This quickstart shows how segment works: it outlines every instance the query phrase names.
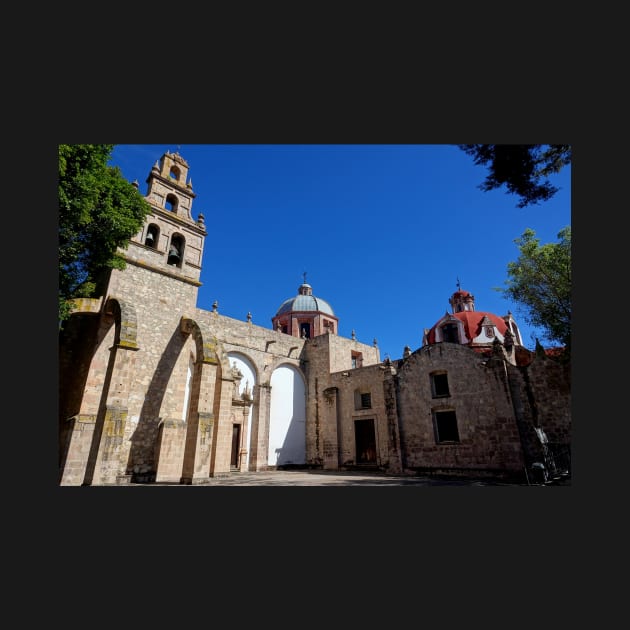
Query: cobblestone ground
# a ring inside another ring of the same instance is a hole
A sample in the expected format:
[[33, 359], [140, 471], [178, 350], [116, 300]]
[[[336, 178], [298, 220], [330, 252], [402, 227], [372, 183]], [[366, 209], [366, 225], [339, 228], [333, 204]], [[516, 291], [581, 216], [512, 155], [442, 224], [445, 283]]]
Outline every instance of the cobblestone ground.
[[[267, 471], [261, 472], [233, 473], [225, 477], [210, 478], [202, 482], [183, 487], [214, 486], [365, 486], [527, 486], [526, 482], [522, 484], [506, 483], [494, 480], [476, 479], [450, 479], [416, 476], [399, 476], [374, 473], [311, 471]], [[531, 484], [532, 486], [561, 485], [570, 485], [570, 480], [564, 479], [551, 481], [546, 484]], [[130, 484], [133, 485], [166, 486], [182, 487], [182, 484], [150, 483], [152, 484]]]

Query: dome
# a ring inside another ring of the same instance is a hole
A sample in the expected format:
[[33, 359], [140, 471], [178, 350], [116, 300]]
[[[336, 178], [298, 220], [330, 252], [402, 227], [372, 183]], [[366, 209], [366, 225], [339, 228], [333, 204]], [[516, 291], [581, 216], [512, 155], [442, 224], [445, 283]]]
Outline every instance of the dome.
[[312, 295], [312, 287], [305, 283], [298, 288], [299, 294], [284, 301], [280, 306], [276, 313], [276, 317], [287, 312], [301, 312], [310, 311], [321, 312], [335, 317], [334, 312], [330, 304], [321, 298]]
[[483, 352], [491, 348], [497, 340], [508, 347], [522, 345], [521, 335], [511, 313], [501, 317], [489, 312], [475, 310], [474, 296], [467, 291], [462, 290], [458, 281], [458, 290], [450, 296], [449, 302], [452, 308], [451, 312], [447, 312], [430, 328], [424, 330], [423, 345], [430, 345], [444, 341], [466, 345], [476, 350]]
[[[470, 311], [468, 312], [459, 312], [451, 314], [450, 317], [461, 321], [467, 338], [471, 340], [475, 339], [481, 334], [483, 325], [491, 324], [495, 326], [500, 335], [503, 337], [508, 329], [506, 322], [501, 318], [492, 313], [479, 311]], [[436, 343], [436, 328], [445, 322], [443, 318], [431, 327], [427, 335], [427, 339], [430, 344]]]

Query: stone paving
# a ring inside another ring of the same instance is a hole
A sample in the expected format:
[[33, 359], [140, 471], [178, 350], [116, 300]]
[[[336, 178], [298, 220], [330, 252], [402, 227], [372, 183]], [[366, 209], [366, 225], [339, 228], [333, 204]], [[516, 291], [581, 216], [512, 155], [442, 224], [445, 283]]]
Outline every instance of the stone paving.
[[[441, 478], [421, 476], [400, 476], [375, 473], [332, 471], [296, 470], [292, 471], [276, 471], [232, 473], [228, 476], [212, 478], [186, 487], [211, 486], [316, 486], [526, 486], [529, 484], [507, 483], [494, 480], [474, 479]], [[570, 485], [570, 480], [558, 480], [544, 484], [530, 484], [539, 486], [546, 485]], [[182, 484], [170, 483], [152, 483], [150, 484], [132, 484], [130, 485], [171, 486], [182, 487]]]

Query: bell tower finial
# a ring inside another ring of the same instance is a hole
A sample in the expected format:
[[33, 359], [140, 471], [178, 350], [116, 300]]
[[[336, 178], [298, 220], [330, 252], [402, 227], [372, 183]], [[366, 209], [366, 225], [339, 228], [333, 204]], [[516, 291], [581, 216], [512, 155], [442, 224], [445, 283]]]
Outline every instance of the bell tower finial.
[[458, 291], [461, 291], [461, 286], [460, 281], [458, 276], [457, 275], [457, 280], [456, 285], [458, 289]]
[[303, 272], [303, 280], [304, 284], [307, 284], [306, 280], [307, 272]]

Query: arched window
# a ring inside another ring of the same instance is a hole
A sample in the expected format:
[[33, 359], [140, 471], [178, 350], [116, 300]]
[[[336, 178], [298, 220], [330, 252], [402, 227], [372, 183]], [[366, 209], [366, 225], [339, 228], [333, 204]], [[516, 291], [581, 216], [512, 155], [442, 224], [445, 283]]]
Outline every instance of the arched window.
[[178, 167], [174, 165], [172, 165], [170, 170], [169, 175], [170, 178], [176, 181], [179, 181], [180, 175], [180, 171]]
[[167, 195], [165, 202], [165, 208], [170, 211], [177, 212], [178, 204], [178, 199], [176, 195], [171, 193]]
[[181, 267], [184, 253], [184, 239], [180, 234], [176, 234], [171, 237], [171, 241], [169, 247], [167, 260], [167, 264], [178, 267]]
[[158, 226], [154, 224], [150, 224], [147, 229], [144, 245], [156, 249], [159, 241], [159, 235], [160, 231]]

